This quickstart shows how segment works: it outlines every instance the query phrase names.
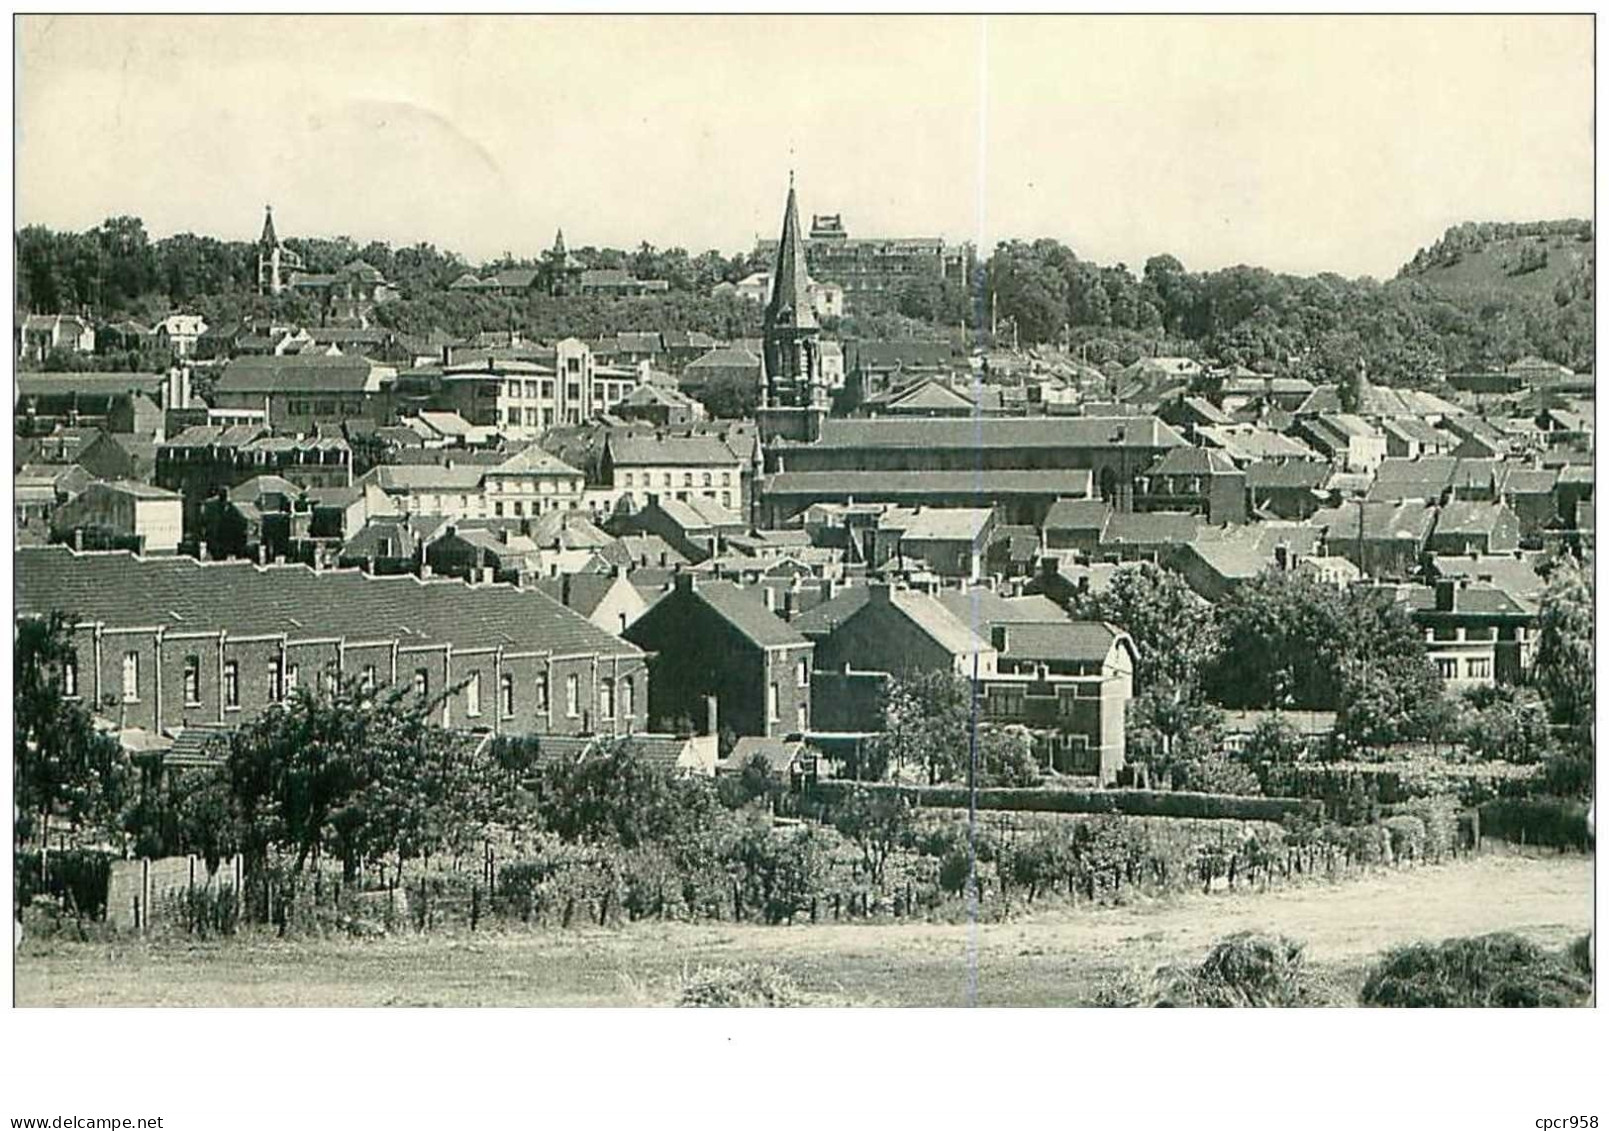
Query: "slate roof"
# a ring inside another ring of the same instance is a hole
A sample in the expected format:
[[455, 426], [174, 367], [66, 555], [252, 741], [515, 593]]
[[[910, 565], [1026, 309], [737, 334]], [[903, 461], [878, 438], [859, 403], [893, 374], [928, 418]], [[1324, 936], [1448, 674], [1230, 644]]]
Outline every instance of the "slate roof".
[[1101, 545], [1134, 544], [1144, 545], [1181, 544], [1190, 542], [1205, 524], [1200, 516], [1192, 513], [1168, 512], [1130, 513], [1114, 512], [1103, 529], [1100, 540]]
[[722, 439], [706, 435], [664, 435], [636, 432], [619, 432], [609, 435], [607, 442], [611, 458], [616, 466], [675, 466], [696, 467], [713, 466], [729, 467], [739, 459]]
[[374, 467], [360, 479], [361, 483], [373, 483], [389, 492], [477, 492], [488, 468], [478, 465], [449, 467], [435, 464], [382, 464]]
[[1440, 510], [1435, 527], [1435, 534], [1463, 535], [1470, 534], [1490, 534], [1494, 532], [1505, 515], [1512, 516], [1512, 512], [1503, 503], [1459, 500], [1450, 500]]
[[[538, 763], [548, 759], [579, 761], [595, 753], [612, 748], [616, 741], [614, 737], [548, 734], [538, 737], [536, 756]], [[686, 749], [690, 739], [681, 736], [634, 733], [621, 739], [630, 743], [637, 755], [647, 762], [666, 768], [673, 768]]]
[[820, 439], [809, 446], [827, 449], [894, 448], [904, 449], [1049, 448], [1165, 448], [1189, 446], [1183, 437], [1169, 425], [1153, 416], [1102, 417], [1066, 417], [1051, 418], [917, 419], [872, 418], [866, 419], [829, 418], [822, 423]]
[[499, 585], [470, 586], [459, 580], [372, 576], [356, 570], [315, 571], [303, 565], [258, 566], [247, 562], [201, 562], [182, 557], [140, 559], [126, 552], [78, 554], [64, 548], [19, 549], [15, 554], [17, 611], [23, 615], [42, 615], [59, 608], [84, 620], [131, 627], [161, 625], [175, 631], [228, 631], [233, 635], [286, 634], [293, 638], [336, 636], [352, 640], [398, 639], [408, 643], [448, 643], [460, 647], [495, 644], [556, 654], [640, 655], [640, 649], [603, 631], [540, 592]]
[[970, 627], [986, 629], [995, 625], [1054, 624], [1068, 623], [1069, 618], [1066, 612], [1048, 597], [1038, 596], [1007, 598], [990, 589], [977, 587], [964, 591], [949, 588], [935, 594], [938, 601], [957, 619]]
[[39, 372], [19, 372], [15, 374], [17, 390], [20, 396], [35, 396], [76, 394], [94, 396], [111, 396], [134, 392], [139, 392], [152, 396], [159, 394], [167, 378], [162, 374], [103, 372], [69, 372], [43, 371]]
[[691, 595], [703, 603], [751, 642], [761, 648], [809, 643], [798, 631], [766, 609], [762, 601], [754, 592], [725, 581], [701, 581], [692, 588]]
[[1248, 463], [1261, 460], [1303, 460], [1317, 462], [1315, 453], [1306, 445], [1294, 438], [1268, 428], [1252, 424], [1231, 424], [1220, 426], [1209, 425], [1198, 427], [1197, 434], [1203, 441], [1226, 452], [1234, 460]]
[[771, 476], [764, 489], [767, 496], [820, 496], [855, 495], [869, 498], [926, 498], [936, 496], [980, 496], [1025, 495], [1086, 496], [1091, 491], [1091, 471], [1078, 469], [1048, 469], [1023, 471], [984, 470], [980, 471], [826, 471], [784, 472]]
[[1206, 475], [1232, 473], [1238, 471], [1232, 459], [1221, 450], [1209, 448], [1187, 447], [1172, 449], [1161, 456], [1147, 470], [1146, 475]]
[[1030, 661], [1100, 662], [1105, 659], [1116, 642], [1127, 637], [1109, 624], [1092, 621], [1067, 621], [1059, 624], [1012, 624], [1007, 629], [1004, 659]]
[[[1412, 500], [1405, 500], [1391, 505], [1366, 505], [1361, 507], [1363, 514], [1363, 535], [1366, 540], [1412, 540], [1422, 544], [1429, 536], [1436, 514], [1435, 505]], [[1318, 511], [1311, 517], [1312, 524], [1325, 528], [1332, 543], [1350, 544], [1358, 535], [1360, 503], [1348, 502], [1337, 507]]]
[[579, 573], [563, 577], [546, 577], [537, 579], [534, 584], [552, 598], [584, 616], [591, 616], [621, 579], [610, 573]]
[[327, 357], [323, 356], [249, 356], [236, 358], [227, 363], [215, 388], [221, 393], [260, 394], [285, 393], [353, 393], [377, 390], [387, 370], [362, 357], [348, 356]]
[[1045, 530], [1089, 530], [1098, 531], [1104, 527], [1113, 510], [1105, 500], [1076, 498], [1072, 499], [1057, 499], [1049, 509], [1043, 524]]
[[502, 462], [485, 469], [486, 476], [543, 474], [548, 475], [582, 477], [584, 473], [534, 444], [514, 454]]
[[885, 517], [885, 523], [902, 530], [902, 539], [920, 541], [958, 541], [977, 542], [994, 513], [988, 508], [932, 507], [890, 520]]
[[1331, 479], [1332, 469], [1328, 463], [1310, 460], [1293, 460], [1281, 463], [1256, 462], [1246, 466], [1247, 489], [1320, 489]]
[[1460, 578], [1489, 583], [1519, 599], [1533, 601], [1541, 597], [1547, 583], [1535, 570], [1535, 559], [1521, 556], [1494, 554], [1450, 555], [1437, 554], [1432, 567], [1438, 576]]

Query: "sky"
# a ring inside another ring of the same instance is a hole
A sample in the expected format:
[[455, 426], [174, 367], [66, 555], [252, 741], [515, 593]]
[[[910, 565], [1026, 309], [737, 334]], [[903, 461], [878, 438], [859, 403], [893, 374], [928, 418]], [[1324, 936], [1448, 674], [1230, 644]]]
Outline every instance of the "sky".
[[537, 254], [562, 226], [569, 246], [671, 246], [739, 252], [777, 234], [791, 168], [803, 211], [842, 213], [851, 236], [939, 236], [988, 248], [1002, 238], [1057, 237], [1083, 258], [1132, 265], [1165, 251], [1197, 270], [1247, 263], [1282, 271], [1387, 277], [1452, 223], [1593, 216], [1593, 25], [1590, 17], [591, 17], [183, 17], [57, 16], [17, 18], [15, 223], [84, 230], [115, 214], [140, 215], [154, 237], [186, 231], [255, 240], [270, 202], [280, 234], [432, 242], [472, 260]]

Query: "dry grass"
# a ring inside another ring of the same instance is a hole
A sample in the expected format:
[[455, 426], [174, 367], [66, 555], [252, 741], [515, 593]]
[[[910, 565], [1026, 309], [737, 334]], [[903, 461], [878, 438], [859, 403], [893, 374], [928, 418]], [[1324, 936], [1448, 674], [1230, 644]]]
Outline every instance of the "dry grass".
[[1001, 924], [865, 923], [786, 926], [640, 923], [617, 931], [509, 932], [305, 941], [248, 939], [217, 943], [25, 944], [15, 966], [18, 1005], [317, 1005], [671, 1005], [690, 970], [755, 968], [781, 971], [797, 991], [820, 1001], [917, 1005], [1069, 1005], [1091, 1000], [1100, 985], [1130, 970], [1199, 963], [1217, 939], [1238, 931], [1273, 932], [1303, 941], [1307, 967], [1354, 998], [1366, 969], [1384, 950], [1410, 943], [1507, 930], [1554, 950], [1568, 946], [1592, 921], [1592, 858], [1583, 855], [1492, 854], [1448, 865], [1391, 871], [1334, 885], [1312, 884], [1264, 893], [1195, 895], [1125, 907], [1056, 909]]

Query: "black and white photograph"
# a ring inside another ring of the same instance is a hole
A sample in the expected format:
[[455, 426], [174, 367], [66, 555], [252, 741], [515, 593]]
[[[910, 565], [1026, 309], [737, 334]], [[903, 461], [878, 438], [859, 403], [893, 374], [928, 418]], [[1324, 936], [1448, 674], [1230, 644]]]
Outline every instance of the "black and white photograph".
[[278, 1007], [980, 1007], [1564, 1010], [1595, 1005], [1595, 15], [15, 15], [13, 21], [13, 986], [24, 1030], [54, 1009], [211, 1007], [270, 1019]]

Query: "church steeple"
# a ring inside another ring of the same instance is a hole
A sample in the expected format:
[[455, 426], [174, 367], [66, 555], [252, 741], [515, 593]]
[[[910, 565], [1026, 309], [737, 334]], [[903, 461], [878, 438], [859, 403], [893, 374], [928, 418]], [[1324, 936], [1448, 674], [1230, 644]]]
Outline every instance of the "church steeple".
[[552, 253], [554, 257], [562, 259], [567, 253], [562, 228], [556, 230], [556, 236], [552, 249]]
[[809, 290], [809, 280], [798, 216], [796, 192], [790, 170], [790, 181], [781, 236], [774, 265], [772, 292], [765, 314], [765, 323], [768, 332], [773, 327], [814, 328], [818, 327]]
[[269, 249], [280, 246], [273, 222], [272, 205], [265, 205], [265, 219], [262, 234], [259, 241], [262, 248]]
[[796, 193], [791, 176], [781, 235], [772, 272], [772, 292], [764, 314], [764, 383], [762, 387], [762, 407], [773, 411], [762, 422], [762, 432], [780, 433], [785, 430], [812, 440], [819, 417], [827, 412], [828, 392], [821, 373], [820, 325], [815, 315], [799, 221]]

